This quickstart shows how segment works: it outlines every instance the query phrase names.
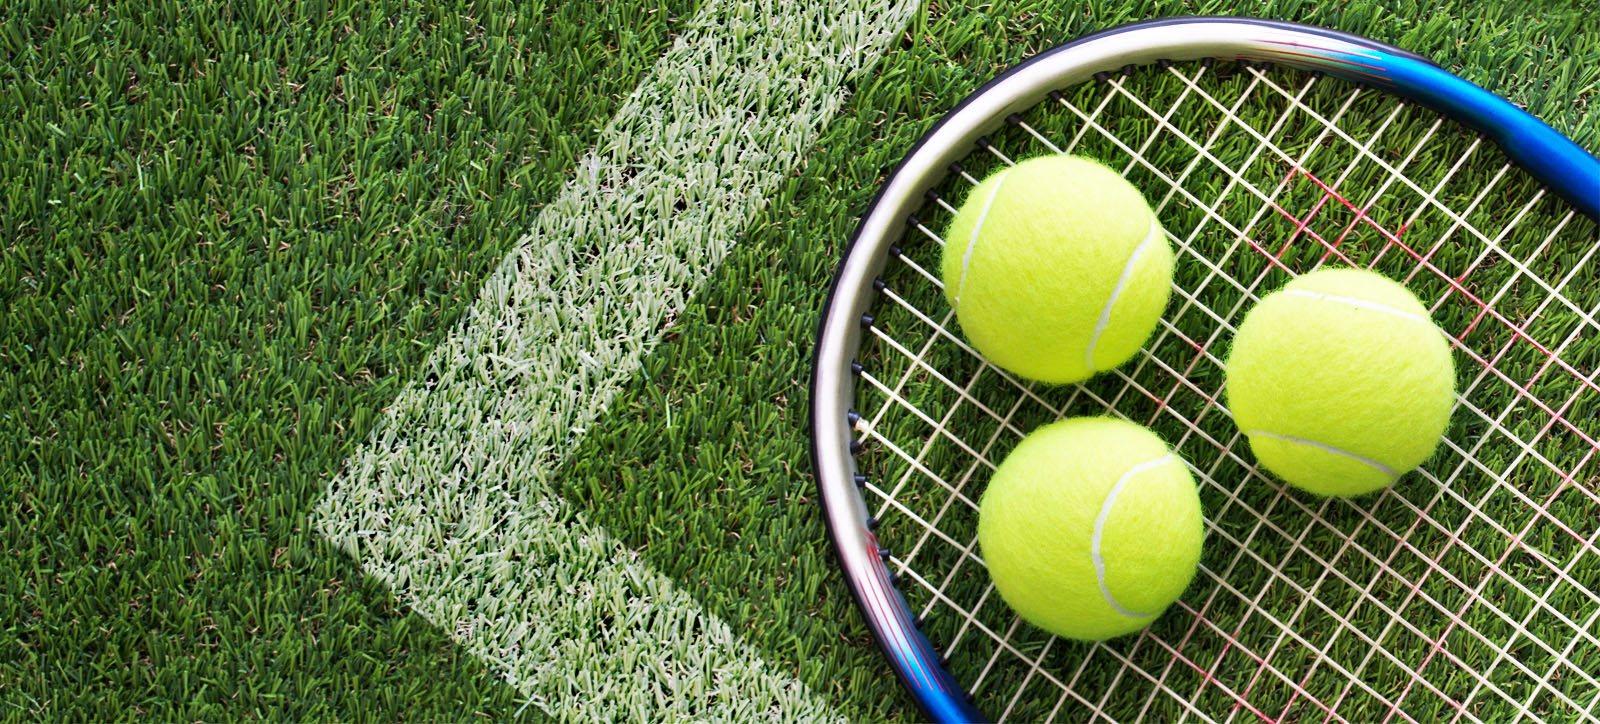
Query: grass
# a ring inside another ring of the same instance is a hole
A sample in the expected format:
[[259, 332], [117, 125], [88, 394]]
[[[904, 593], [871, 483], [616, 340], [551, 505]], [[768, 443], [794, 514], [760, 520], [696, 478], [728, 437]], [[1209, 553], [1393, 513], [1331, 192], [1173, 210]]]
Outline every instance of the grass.
[[[305, 525], [310, 507], [539, 211], [691, 10], [690, 5], [388, 2], [19, 4], [0, 15], [5, 130], [0, 131], [0, 420], [4, 556], [0, 568], [0, 703], [7, 719], [504, 718], [537, 714], [443, 633], [406, 611]], [[1229, 11], [1223, 4], [1108, 3], [1103, 7], [1001, 2], [972, 8], [930, 2], [925, 31], [906, 36], [825, 132], [802, 170], [782, 182], [734, 251], [558, 476], [561, 494], [722, 618], [779, 669], [791, 672], [853, 719], [896, 719], [915, 715], [892, 685], [835, 572], [808, 479], [803, 394], [816, 311], [852, 223], [883, 175], [935, 118], [994, 72], [1068, 37], [1148, 15]], [[1394, 2], [1346, 6], [1265, 2], [1251, 14], [1320, 23], [1415, 49], [1525, 106], [1591, 149], [1600, 144], [1594, 101], [1597, 51], [1578, 3], [1526, 13], [1520, 4]], [[1477, 393], [1504, 403], [1505, 386]]]
[[306, 514], [351, 451], [501, 256], [523, 232], [692, 7], [688, 3], [554, 6], [543, 3], [128, 3], [14, 4], [4, 14], [4, 110], [0, 351], [4, 533], [0, 698], [9, 719], [452, 718], [474, 713], [508, 719], [522, 706], [516, 696], [438, 631], [402, 608], [306, 526]]

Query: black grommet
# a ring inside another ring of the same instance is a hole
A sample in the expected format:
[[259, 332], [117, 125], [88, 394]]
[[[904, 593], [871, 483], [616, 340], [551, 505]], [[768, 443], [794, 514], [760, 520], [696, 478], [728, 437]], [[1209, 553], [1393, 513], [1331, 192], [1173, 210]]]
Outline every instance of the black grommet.
[[879, 520], [875, 517], [869, 517], [866, 522], [867, 528], [870, 530], [876, 530], [879, 525]]
[[898, 586], [900, 578], [900, 573], [890, 570], [888, 574], [888, 579], [891, 586]]
[[1103, 71], [1097, 72], [1092, 76], [1093, 80], [1100, 82], [1105, 82], [1109, 80], [1109, 73]]
[[886, 548], [879, 547], [877, 551], [879, 557], [883, 562], [887, 563], [890, 561], [891, 557], [890, 551]]
[[1022, 120], [1019, 115], [1014, 113], [1008, 115], [1005, 119], [1006, 123], [1012, 126], [1016, 126], [1021, 124]]
[[924, 622], [923, 618], [919, 616], [915, 616], [912, 620], [912, 624], [914, 628], [918, 628], [920, 629]]
[[[872, 286], [875, 291], [881, 292], [885, 290], [887, 285], [880, 279], [874, 279]], [[898, 256], [898, 250], [891, 250], [891, 256]]]
[[959, 175], [964, 173], [964, 169], [960, 163], [952, 162], [948, 167], [949, 171], [953, 174]]
[[1214, 66], [1215, 62], [1215, 58], [1211, 57], [1205, 57], [1200, 60], [1200, 64], [1205, 68], [1210, 68]]
[[1052, 90], [1046, 95], [1049, 99], [1056, 102], [1060, 102], [1065, 96], [1058, 90]]
[[861, 375], [864, 369], [860, 363], [856, 362], [852, 362], [850, 366], [850, 370], [853, 376], [857, 376]]
[[857, 440], [852, 440], [849, 444], [849, 450], [852, 455], [858, 454], [862, 451], [863, 447], [862, 443]]
[[1264, 71], [1272, 71], [1275, 67], [1274, 63], [1270, 61], [1265, 61], [1260, 63], [1259, 67]]
[[939, 193], [934, 189], [929, 189], [924, 192], [924, 199], [932, 201], [937, 201], [940, 197]]
[[852, 428], [858, 423], [861, 418], [860, 414], [853, 410], [847, 411], [847, 422]]
[[902, 249], [897, 245], [891, 245], [888, 250], [888, 253], [891, 258], [899, 258], [902, 254]]
[[864, 475], [858, 473], [853, 475], [853, 479], [855, 483], [858, 488], [863, 487], [866, 483], [867, 479], [865, 475]]
[[1163, 58], [1156, 61], [1157, 66], [1163, 69], [1169, 69], [1173, 64], [1172, 60]]
[[864, 314], [860, 317], [860, 323], [863, 328], [869, 328], [873, 325], [874, 319], [872, 316]]
[[1130, 76], [1136, 71], [1136, 66], [1132, 64], [1128, 64], [1123, 66], [1120, 70], [1121, 76], [1126, 77]]
[[975, 140], [975, 145], [981, 148], [987, 148], [991, 146], [990, 139], [986, 136], [981, 136]]

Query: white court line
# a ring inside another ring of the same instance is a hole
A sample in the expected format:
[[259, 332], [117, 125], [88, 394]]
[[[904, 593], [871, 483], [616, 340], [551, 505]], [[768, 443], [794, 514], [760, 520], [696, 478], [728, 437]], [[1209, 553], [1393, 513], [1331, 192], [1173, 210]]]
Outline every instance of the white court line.
[[482, 659], [539, 708], [566, 720], [818, 720], [839, 718], [800, 682], [776, 670], [696, 601], [553, 493], [552, 479], [569, 453], [609, 404], [788, 173], [795, 169], [848, 96], [844, 85], [872, 68], [917, 9], [911, 0], [709, 0], [643, 83], [628, 97], [568, 183], [487, 281], [458, 329], [430, 355], [414, 381], [394, 400], [368, 442], [356, 451], [313, 514], [317, 528], [404, 602]]

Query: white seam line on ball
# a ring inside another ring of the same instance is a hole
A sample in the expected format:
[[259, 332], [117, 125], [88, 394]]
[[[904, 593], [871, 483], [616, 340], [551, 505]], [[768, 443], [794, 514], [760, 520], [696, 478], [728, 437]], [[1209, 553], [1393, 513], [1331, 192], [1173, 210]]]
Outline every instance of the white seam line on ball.
[[1423, 324], [1442, 332], [1429, 318], [1383, 305], [1375, 302], [1361, 299], [1328, 294], [1304, 289], [1286, 289], [1281, 292], [1290, 295], [1336, 302], [1360, 308], [1384, 313]]
[[1117, 498], [1130, 480], [1140, 473], [1177, 461], [1176, 455], [1169, 453], [1160, 458], [1136, 465], [1123, 474], [1114, 485], [1103, 502], [1095, 523], [1091, 543], [1091, 553], [1099, 587], [1104, 600], [1115, 610], [1125, 616], [1136, 618], [1148, 618], [1153, 613], [1136, 613], [1127, 610], [1116, 600], [1109, 590], [1106, 580], [1106, 565], [1101, 552], [1101, 545], [1104, 529]]
[[1109, 319], [1115, 304], [1124, 290], [1137, 262], [1153, 240], [1162, 236], [1162, 230], [1153, 213], [1151, 214], [1151, 230], [1130, 255], [1123, 268], [1112, 293], [1104, 305], [1086, 350], [1085, 360], [1087, 369], [1092, 375], [1096, 370], [1093, 357], [1098, 341], [1109, 323]]
[[971, 233], [962, 260], [961, 274], [954, 297], [956, 303], [959, 304], [967, 273], [968, 265], [982, 227], [996, 200], [1000, 189], [1011, 169], [1008, 168], [1000, 172], [995, 185], [987, 198]]
[[1395, 478], [1399, 475], [1395, 470], [1380, 462], [1344, 450], [1336, 447], [1315, 441], [1261, 430], [1254, 430], [1244, 433], [1248, 436], [1263, 436], [1287, 442], [1310, 446], [1327, 452], [1349, 458], [1365, 464], [1383, 473], [1391, 478]]

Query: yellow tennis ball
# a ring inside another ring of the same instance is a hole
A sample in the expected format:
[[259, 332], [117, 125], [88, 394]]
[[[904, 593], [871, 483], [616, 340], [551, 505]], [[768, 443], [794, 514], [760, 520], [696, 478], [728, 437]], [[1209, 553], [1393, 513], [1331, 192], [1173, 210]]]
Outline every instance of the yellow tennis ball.
[[1163, 230], [1140, 192], [1114, 171], [1092, 160], [1057, 154], [1031, 159], [992, 174], [971, 192], [946, 230], [941, 273], [946, 298], [955, 310], [962, 329], [975, 348], [996, 365], [1026, 378], [1055, 384], [1077, 382], [1126, 362], [1151, 335], [1165, 306], [1172, 281], [1173, 256]]
[[1144, 629], [1182, 593], [1195, 574], [1201, 553], [1203, 524], [1197, 489], [1184, 462], [1146, 427], [1112, 418], [1075, 418], [1057, 422], [1034, 431], [1008, 455], [993, 476], [980, 501], [978, 536], [982, 558], [1001, 597], [1023, 618], [1054, 634], [1078, 640], [1103, 640]]
[[1227, 365], [1228, 407], [1259, 462], [1282, 479], [1309, 492], [1332, 496], [1355, 496], [1381, 489], [1431, 456], [1447, 426], [1454, 400], [1454, 369], [1448, 342], [1423, 305], [1403, 286], [1373, 272], [1342, 268], [1317, 271], [1298, 278], [1251, 309], [1237, 331]]

